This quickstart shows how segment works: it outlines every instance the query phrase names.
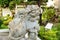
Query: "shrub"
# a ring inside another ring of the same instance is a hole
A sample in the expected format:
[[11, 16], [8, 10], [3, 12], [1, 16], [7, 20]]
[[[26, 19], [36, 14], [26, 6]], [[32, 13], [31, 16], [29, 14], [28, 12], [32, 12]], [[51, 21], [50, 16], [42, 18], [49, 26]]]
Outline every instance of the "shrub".
[[11, 1], [9, 4], [9, 8], [12, 9], [14, 9], [16, 4], [15, 1]]
[[43, 25], [41, 28], [40, 26], [39, 37], [43, 40], [58, 40], [56, 33], [58, 32], [56, 28], [53, 26], [53, 27], [50, 31], [49, 29], [47, 30], [46, 31]]
[[60, 40], [60, 23], [55, 23], [50, 31], [49, 29], [47, 30], [45, 30], [44, 26], [40, 26], [39, 37], [43, 40]]
[[6, 29], [9, 23], [12, 19], [12, 17], [11, 17], [7, 15], [8, 16], [4, 16], [0, 18], [0, 29], [2, 29], [3, 28], [4, 29], [5, 27]]
[[3, 23], [2, 19], [1, 21], [0, 19], [0, 29], [1, 27], [1, 26]]
[[0, 5], [3, 7], [8, 7], [9, 6], [9, 2], [11, 1], [7, 0], [0, 0]]
[[7, 29], [8, 27], [8, 25], [6, 25], [2, 24], [1, 27], [1, 29]]
[[33, 4], [34, 5], [38, 3], [36, 1], [32, 1], [28, 3], [31, 5]]
[[42, 14], [42, 20], [48, 20], [49, 21], [55, 14], [55, 10], [51, 8], [50, 9], [46, 8], [45, 8], [43, 13]]
[[16, 4], [18, 4], [18, 5], [25, 2], [23, 1], [25, 0], [15, 0]]

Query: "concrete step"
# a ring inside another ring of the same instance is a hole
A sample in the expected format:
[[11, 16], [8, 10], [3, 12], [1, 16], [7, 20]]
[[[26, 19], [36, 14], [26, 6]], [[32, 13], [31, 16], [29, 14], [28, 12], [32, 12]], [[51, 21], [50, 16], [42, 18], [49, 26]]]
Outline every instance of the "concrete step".
[[9, 34], [8, 29], [0, 29], [0, 40], [8, 40], [8, 36]]

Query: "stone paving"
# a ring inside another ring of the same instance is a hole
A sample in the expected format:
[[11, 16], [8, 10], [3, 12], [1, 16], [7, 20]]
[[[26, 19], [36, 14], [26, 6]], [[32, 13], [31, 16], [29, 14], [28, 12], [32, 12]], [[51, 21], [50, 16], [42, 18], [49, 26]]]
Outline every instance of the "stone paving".
[[8, 40], [8, 34], [10, 33], [0, 33], [0, 40]]
[[8, 37], [6, 36], [0, 36], [0, 40], [8, 40]]

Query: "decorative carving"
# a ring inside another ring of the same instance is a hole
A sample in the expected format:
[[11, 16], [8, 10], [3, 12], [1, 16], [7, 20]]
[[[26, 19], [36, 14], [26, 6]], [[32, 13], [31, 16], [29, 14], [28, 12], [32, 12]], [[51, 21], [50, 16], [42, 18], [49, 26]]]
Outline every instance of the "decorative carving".
[[[10, 32], [9, 33], [9, 40], [39, 40], [37, 39], [38, 37], [39, 26], [38, 22], [39, 18], [39, 14], [41, 13], [41, 8], [40, 8], [36, 5], [28, 5], [26, 8], [20, 11], [19, 10], [17, 14], [15, 14], [15, 18], [9, 23]], [[26, 33], [28, 33], [28, 38], [25, 37]]]

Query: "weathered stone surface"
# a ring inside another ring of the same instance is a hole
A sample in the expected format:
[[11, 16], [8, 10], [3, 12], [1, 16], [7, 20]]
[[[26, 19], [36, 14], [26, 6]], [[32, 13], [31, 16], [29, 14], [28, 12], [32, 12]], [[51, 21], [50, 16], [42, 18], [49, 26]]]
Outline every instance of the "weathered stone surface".
[[8, 40], [8, 36], [0, 36], [0, 40]]
[[[9, 33], [9, 40], [32, 40], [37, 40], [37, 37], [38, 33], [37, 33], [39, 30], [39, 26], [38, 22], [39, 18], [39, 14], [41, 13], [41, 8], [40, 8], [36, 5], [28, 5], [27, 8], [26, 8], [22, 10], [17, 12], [19, 13], [15, 14], [15, 18], [9, 23], [10, 32]], [[28, 38], [26, 39], [25, 36], [26, 33], [28, 33]]]
[[9, 33], [7, 32], [0, 32], [0, 40], [8, 40], [8, 37]]

